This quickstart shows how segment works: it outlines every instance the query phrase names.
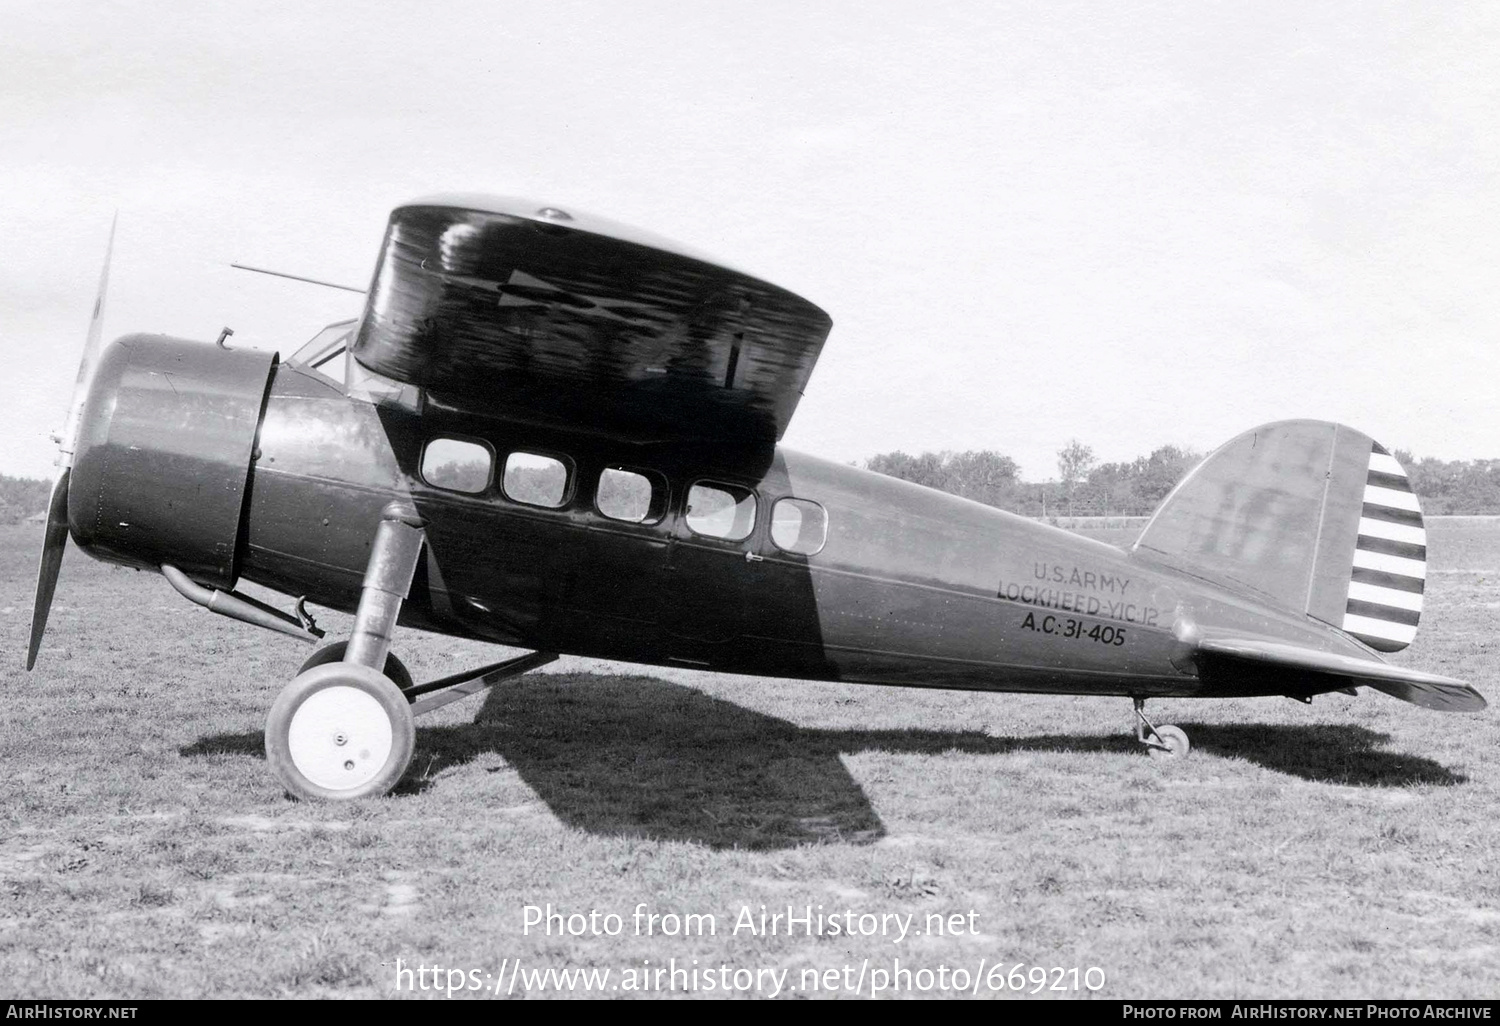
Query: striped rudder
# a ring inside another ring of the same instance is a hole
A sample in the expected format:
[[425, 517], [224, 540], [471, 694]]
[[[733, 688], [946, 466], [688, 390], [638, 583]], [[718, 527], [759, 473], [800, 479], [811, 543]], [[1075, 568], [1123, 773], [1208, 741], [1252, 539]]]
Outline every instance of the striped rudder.
[[1369, 436], [1345, 425], [1298, 419], [1268, 424], [1239, 435], [1206, 457], [1166, 498], [1136, 543], [1137, 552], [1283, 608], [1303, 612], [1385, 653], [1403, 649], [1413, 640], [1422, 606], [1425, 575], [1426, 537], [1418, 501], [1400, 464]]
[[1373, 648], [1388, 653], [1408, 646], [1415, 636], [1422, 606], [1426, 572], [1426, 536], [1420, 507], [1404, 469], [1381, 445], [1372, 442], [1371, 446], [1342, 628]]

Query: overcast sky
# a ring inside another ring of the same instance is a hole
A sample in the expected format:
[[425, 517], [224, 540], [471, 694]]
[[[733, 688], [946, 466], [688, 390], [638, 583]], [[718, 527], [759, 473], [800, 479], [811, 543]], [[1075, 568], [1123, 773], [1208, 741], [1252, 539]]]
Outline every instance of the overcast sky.
[[1448, 458], [1500, 457], [1500, 181], [1500, 6], [1492, 3], [946, 3], [670, 2], [112, 4], [7, 1], [0, 46], [0, 350], [7, 357], [0, 430], [0, 472], [51, 476], [51, 432], [62, 425], [112, 213], [120, 216], [105, 335], [154, 330], [210, 340], [227, 324], [240, 344], [290, 352], [325, 323], [358, 313], [360, 297], [227, 269], [232, 259], [364, 286], [391, 206], [419, 195], [460, 190], [518, 194], [640, 225], [798, 291], [828, 310], [836, 323], [786, 444], [847, 461], [890, 450], [994, 448], [1016, 457], [1030, 478], [1056, 476], [1055, 451], [1076, 435], [1105, 459], [1126, 459], [1168, 442], [1206, 449], [1259, 422], [1301, 415], [1344, 420], [1390, 445]]

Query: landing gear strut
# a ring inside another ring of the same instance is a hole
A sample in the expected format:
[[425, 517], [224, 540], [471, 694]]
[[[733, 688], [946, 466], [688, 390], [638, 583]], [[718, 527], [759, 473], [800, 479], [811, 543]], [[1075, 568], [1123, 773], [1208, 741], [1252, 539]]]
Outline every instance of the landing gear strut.
[[1147, 718], [1144, 712], [1144, 698], [1133, 697], [1134, 710], [1137, 721], [1136, 728], [1136, 739], [1148, 748], [1148, 754], [1154, 758], [1183, 758], [1188, 755], [1191, 747], [1187, 734], [1176, 725], [1165, 725], [1158, 727]]
[[534, 652], [419, 685], [390, 650], [397, 619], [410, 588], [425, 541], [423, 525], [412, 505], [398, 501], [386, 505], [372, 546], [350, 640], [326, 645], [311, 656], [273, 704], [265, 730], [267, 760], [288, 793], [299, 799], [345, 800], [387, 793], [399, 782], [411, 761], [415, 739], [414, 718], [556, 660], [555, 653]]
[[407, 597], [425, 540], [422, 522], [411, 504], [398, 501], [386, 505], [372, 545], [351, 637], [336, 657], [330, 648], [317, 653], [277, 698], [268, 716], [265, 741], [268, 762], [289, 793], [301, 799], [349, 799], [386, 793], [401, 779], [411, 760], [415, 737], [412, 709], [407, 696], [388, 673], [393, 670], [409, 684], [410, 678], [398, 661], [391, 665], [390, 645], [402, 603]]

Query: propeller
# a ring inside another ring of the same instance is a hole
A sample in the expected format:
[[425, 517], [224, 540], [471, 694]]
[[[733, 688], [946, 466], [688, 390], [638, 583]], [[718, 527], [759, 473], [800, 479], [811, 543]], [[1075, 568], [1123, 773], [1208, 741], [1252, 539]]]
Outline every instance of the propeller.
[[68, 495], [72, 464], [82, 413], [101, 346], [102, 323], [117, 216], [112, 221], [105, 259], [64, 431], [57, 439], [60, 446], [58, 462], [59, 474], [51, 492], [39, 565], [26, 667], [30, 671], [34, 666], [46, 625], [69, 532], [68, 519]]

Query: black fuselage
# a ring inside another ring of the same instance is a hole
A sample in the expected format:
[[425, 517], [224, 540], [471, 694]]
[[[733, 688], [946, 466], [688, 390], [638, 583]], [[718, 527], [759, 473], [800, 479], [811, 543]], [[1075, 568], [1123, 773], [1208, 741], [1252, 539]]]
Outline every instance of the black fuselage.
[[[1103, 543], [879, 474], [777, 448], [739, 450], [729, 443], [631, 444], [601, 436], [444, 410], [432, 403], [420, 412], [354, 400], [318, 374], [282, 365], [273, 378], [250, 481], [239, 572], [249, 580], [335, 608], [354, 609], [379, 511], [394, 497], [411, 497], [427, 524], [428, 550], [402, 618], [408, 625], [507, 645], [660, 665], [686, 665], [747, 674], [983, 690], [1146, 695], [1284, 693], [1284, 681], [1206, 690], [1172, 631], [1182, 617], [1323, 646], [1339, 644], [1332, 632]], [[434, 437], [477, 441], [493, 452], [497, 467], [513, 452], [546, 454], [568, 467], [566, 498], [557, 509], [510, 500], [498, 480], [472, 495], [432, 486], [419, 472], [423, 447]], [[749, 537], [733, 541], [695, 533], [684, 514], [690, 487], [700, 481], [737, 485], [754, 492], [758, 514]], [[601, 471], [633, 467], [660, 478], [668, 491], [662, 517], [651, 523], [625, 523], [600, 514], [594, 496]], [[814, 501], [827, 511], [827, 543], [812, 556], [786, 552], [771, 540], [769, 509], [786, 496]]]

